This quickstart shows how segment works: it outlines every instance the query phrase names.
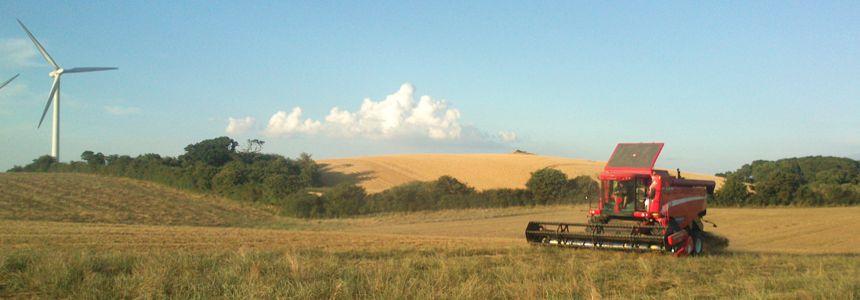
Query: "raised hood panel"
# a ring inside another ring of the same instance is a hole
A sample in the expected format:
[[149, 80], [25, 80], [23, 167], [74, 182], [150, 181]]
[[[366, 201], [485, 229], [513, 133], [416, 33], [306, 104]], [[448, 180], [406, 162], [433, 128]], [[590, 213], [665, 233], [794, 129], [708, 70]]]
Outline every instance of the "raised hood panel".
[[616, 147], [605, 167], [605, 171], [621, 171], [639, 173], [649, 173], [655, 164], [665, 143], [619, 143]]

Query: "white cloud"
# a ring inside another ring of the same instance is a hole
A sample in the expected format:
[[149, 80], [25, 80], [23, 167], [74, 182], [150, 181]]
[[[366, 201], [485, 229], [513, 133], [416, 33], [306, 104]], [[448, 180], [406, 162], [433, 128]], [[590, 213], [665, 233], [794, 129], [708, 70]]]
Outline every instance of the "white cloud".
[[225, 130], [226, 133], [230, 134], [234, 134], [238, 135], [243, 133], [250, 129], [255, 124], [256, 120], [252, 117], [249, 116], [244, 118], [236, 118], [228, 117], [228, 124]]
[[28, 39], [22, 38], [13, 38], [9, 39], [0, 39], [0, 66], [11, 67], [25, 67], [37, 65], [39, 61], [35, 60], [37, 53], [33, 45]]
[[111, 106], [104, 106], [104, 110], [109, 114], [119, 116], [123, 116], [137, 114], [141, 112], [141, 109], [136, 107]]
[[509, 143], [517, 141], [517, 135], [515, 132], [507, 131], [500, 131], [498, 134], [499, 138], [504, 142]]
[[517, 140], [514, 132], [501, 132], [498, 136], [485, 134], [472, 126], [462, 125], [460, 121], [461, 115], [460, 110], [450, 107], [448, 102], [426, 95], [416, 98], [415, 87], [409, 83], [403, 83], [397, 91], [378, 101], [367, 98], [363, 99], [357, 111], [351, 111], [338, 107], [333, 107], [321, 122], [308, 118], [303, 120], [301, 108], [297, 107], [290, 113], [279, 111], [272, 115], [264, 132], [268, 137], [289, 136], [297, 134], [323, 134], [334, 137], [356, 137], [372, 139], [402, 140], [414, 144], [422, 144], [422, 140], [428, 142], [448, 141], [446, 144], [471, 145], [493, 144], [498, 146], [499, 141], [510, 142]]
[[415, 92], [414, 86], [405, 82], [396, 92], [379, 101], [374, 101], [368, 98], [364, 99], [358, 111], [352, 112], [336, 107], [332, 108], [329, 115], [325, 117], [325, 127], [328, 133], [335, 135], [359, 136], [371, 138], [392, 138], [400, 136], [422, 136], [437, 140], [446, 139], [456, 139], [460, 138], [462, 127], [459, 123], [460, 113], [457, 109], [449, 109], [447, 103], [443, 100], [435, 100], [429, 96], [422, 96], [416, 105], [414, 98]]
[[278, 111], [270, 118], [265, 133], [269, 136], [286, 136], [299, 133], [312, 134], [316, 133], [321, 126], [320, 122], [309, 119], [301, 120], [302, 116], [302, 108], [296, 107], [288, 114], [284, 111]]

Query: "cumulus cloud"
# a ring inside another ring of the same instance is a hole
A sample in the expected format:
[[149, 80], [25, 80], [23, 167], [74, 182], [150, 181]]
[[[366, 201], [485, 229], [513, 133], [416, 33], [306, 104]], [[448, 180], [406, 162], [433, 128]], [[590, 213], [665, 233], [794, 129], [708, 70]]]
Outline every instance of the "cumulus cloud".
[[499, 138], [504, 142], [508, 143], [517, 141], [517, 135], [515, 132], [507, 131], [500, 131], [498, 134]]
[[137, 114], [141, 112], [141, 109], [136, 107], [113, 106], [104, 106], [104, 110], [109, 114], [119, 116], [123, 116]]
[[271, 117], [264, 133], [273, 137], [300, 134], [323, 134], [334, 137], [357, 137], [375, 139], [398, 139], [411, 141], [415, 143], [422, 139], [428, 141], [447, 141], [460, 144], [511, 142], [516, 140], [516, 135], [512, 132], [504, 132], [496, 136], [484, 134], [472, 126], [461, 125], [461, 111], [451, 107], [447, 101], [425, 95], [417, 97], [415, 87], [409, 83], [403, 83], [397, 91], [377, 101], [366, 97], [357, 110], [353, 111], [339, 107], [333, 107], [321, 122], [308, 118], [303, 118], [301, 108], [297, 107], [289, 113], [280, 110]]
[[252, 117], [249, 116], [244, 118], [236, 118], [228, 117], [228, 124], [225, 130], [226, 133], [231, 134], [241, 134], [249, 130], [255, 124], [256, 120]]
[[0, 65], [7, 67], [24, 67], [37, 65], [37, 60], [35, 60], [37, 54], [32, 44], [28, 39], [22, 38], [13, 38], [9, 39], [0, 39]]
[[302, 109], [296, 106], [289, 114], [284, 111], [278, 111], [270, 118], [266, 129], [265, 130], [265, 134], [273, 137], [294, 135], [299, 133], [312, 134], [316, 133], [320, 128], [322, 126], [320, 121], [316, 121], [309, 119], [310, 118], [302, 120]]
[[415, 89], [413, 85], [405, 83], [394, 93], [387, 96], [382, 100], [374, 101], [369, 98], [364, 99], [359, 109], [353, 112], [337, 107], [332, 108], [325, 118], [325, 128], [328, 133], [335, 135], [358, 136], [373, 138], [392, 138], [400, 136], [422, 136], [437, 140], [450, 139], [457, 139], [461, 137], [462, 127], [459, 122], [460, 111], [448, 107], [447, 101], [437, 100], [429, 96], [421, 96], [418, 102], [415, 101]]

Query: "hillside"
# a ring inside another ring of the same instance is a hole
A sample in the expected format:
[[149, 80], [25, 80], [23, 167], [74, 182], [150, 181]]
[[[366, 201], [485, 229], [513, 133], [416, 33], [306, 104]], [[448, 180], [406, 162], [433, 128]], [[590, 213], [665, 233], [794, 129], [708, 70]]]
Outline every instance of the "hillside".
[[122, 178], [72, 173], [0, 173], [0, 219], [112, 223], [133, 224], [167, 225], [228, 226], [255, 224], [268, 221], [273, 217], [270, 213], [243, 205], [234, 201], [183, 191], [144, 181]]
[[[450, 175], [480, 190], [496, 188], [524, 188], [531, 172], [546, 167], [556, 168], [564, 172], [570, 177], [585, 175], [596, 178], [602, 170], [605, 163], [596, 161], [537, 155], [515, 154], [408, 154], [404, 155], [396, 155], [341, 158], [317, 160], [323, 167], [323, 182], [327, 185], [333, 185], [344, 181], [358, 183], [370, 192], [378, 192], [394, 186], [413, 181], [430, 181], [444, 175]], [[723, 180], [714, 176], [684, 172], [682, 176], [694, 179], [705, 179], [716, 180], [719, 186]]]

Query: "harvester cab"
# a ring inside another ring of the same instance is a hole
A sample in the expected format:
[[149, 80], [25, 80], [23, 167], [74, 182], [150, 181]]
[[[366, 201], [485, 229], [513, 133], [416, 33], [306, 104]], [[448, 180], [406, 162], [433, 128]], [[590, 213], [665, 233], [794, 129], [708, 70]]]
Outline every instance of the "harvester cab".
[[525, 233], [528, 243], [586, 248], [600, 248], [671, 252], [678, 256], [700, 254], [703, 250], [703, 227], [701, 218], [706, 214], [706, 200], [708, 195], [713, 193], [715, 182], [705, 180], [690, 180], [672, 176], [666, 170], [654, 170], [654, 165], [663, 147], [664, 143], [622, 143], [617, 145], [599, 178], [600, 182], [600, 195], [596, 207], [590, 202], [587, 223], [545, 222], [533, 221], [528, 224]]

